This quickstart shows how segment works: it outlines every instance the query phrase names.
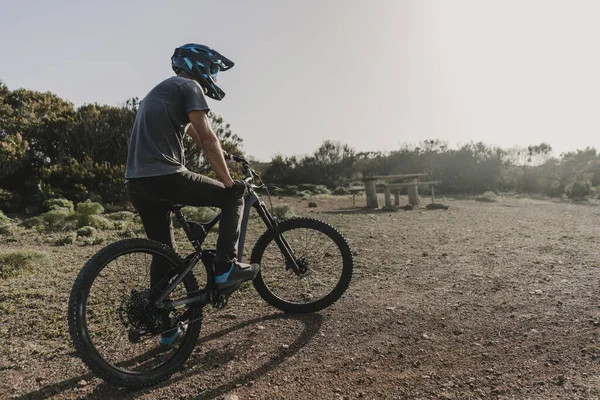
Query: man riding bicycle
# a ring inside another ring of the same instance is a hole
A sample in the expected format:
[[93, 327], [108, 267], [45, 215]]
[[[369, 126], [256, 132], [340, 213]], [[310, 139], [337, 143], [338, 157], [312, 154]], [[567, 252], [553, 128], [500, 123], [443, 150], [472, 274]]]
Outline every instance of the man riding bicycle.
[[[153, 88], [140, 103], [131, 136], [126, 167], [126, 187], [129, 198], [140, 215], [147, 237], [173, 247], [175, 246], [171, 209], [173, 204], [219, 207], [222, 211], [214, 265], [217, 289], [233, 291], [244, 281], [252, 280], [260, 270], [259, 264], [245, 264], [237, 261], [237, 248], [246, 188], [244, 182], [233, 180], [225, 161], [219, 140], [212, 130], [208, 117], [209, 108], [205, 96], [220, 101], [226, 94], [217, 84], [218, 72], [230, 69], [234, 63], [213, 49], [199, 44], [186, 44], [176, 49], [172, 57], [172, 67], [177, 76], [166, 79]], [[183, 140], [187, 133], [202, 149], [219, 181], [188, 171], [186, 167]], [[151, 267], [150, 283], [153, 288], [168, 272], [158, 260], [153, 260]], [[169, 344], [171, 337], [162, 337], [161, 343]]]

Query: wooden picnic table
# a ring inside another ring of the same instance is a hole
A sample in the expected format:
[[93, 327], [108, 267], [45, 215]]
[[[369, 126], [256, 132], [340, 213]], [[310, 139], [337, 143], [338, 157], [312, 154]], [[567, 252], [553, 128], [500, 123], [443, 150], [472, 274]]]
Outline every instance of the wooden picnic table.
[[[420, 203], [418, 195], [418, 181], [419, 177], [427, 175], [423, 173], [414, 173], [412, 174], [384, 175], [366, 176], [362, 178], [365, 188], [367, 203], [367, 208], [379, 208], [376, 190], [376, 183], [380, 180], [385, 180], [408, 181], [407, 188], [409, 203], [414, 206], [418, 206]], [[386, 203], [391, 202], [388, 197], [386, 199]], [[389, 196], [389, 191], [387, 191], [385, 196]]]

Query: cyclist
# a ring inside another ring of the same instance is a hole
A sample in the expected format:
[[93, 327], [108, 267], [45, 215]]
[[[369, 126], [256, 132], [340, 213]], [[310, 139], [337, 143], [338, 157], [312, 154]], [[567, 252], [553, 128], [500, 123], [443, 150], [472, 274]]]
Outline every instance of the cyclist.
[[[227, 166], [219, 140], [212, 130], [208, 117], [209, 108], [205, 96], [220, 101], [226, 94], [217, 84], [218, 73], [232, 68], [234, 63], [216, 51], [204, 45], [191, 43], [178, 47], [171, 58], [172, 68], [177, 75], [163, 81], [153, 88], [140, 103], [131, 136], [126, 167], [126, 186], [128, 197], [140, 215], [147, 237], [173, 247], [175, 246], [173, 231], [171, 205], [214, 206], [222, 210], [214, 265], [217, 289], [233, 292], [244, 281], [251, 280], [256, 276], [260, 268], [258, 264], [245, 264], [237, 261], [237, 246], [246, 190], [245, 182], [233, 180]], [[219, 181], [188, 171], [185, 165], [183, 138], [187, 133], [202, 149]], [[150, 283], [153, 288], [168, 272], [159, 260], [153, 259], [151, 267]], [[171, 336], [163, 336], [160, 343], [168, 345], [177, 338], [179, 331]]]

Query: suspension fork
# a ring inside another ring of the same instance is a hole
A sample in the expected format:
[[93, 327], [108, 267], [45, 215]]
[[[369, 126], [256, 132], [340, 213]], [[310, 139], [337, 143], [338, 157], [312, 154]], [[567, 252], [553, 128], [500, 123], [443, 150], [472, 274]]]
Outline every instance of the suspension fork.
[[279, 231], [278, 222], [269, 212], [263, 202], [257, 201], [254, 205], [257, 212], [269, 230], [273, 233], [275, 242], [286, 260], [286, 267], [292, 269], [295, 274], [300, 275], [305, 272], [298, 264], [295, 258], [293, 250], [288, 242]]

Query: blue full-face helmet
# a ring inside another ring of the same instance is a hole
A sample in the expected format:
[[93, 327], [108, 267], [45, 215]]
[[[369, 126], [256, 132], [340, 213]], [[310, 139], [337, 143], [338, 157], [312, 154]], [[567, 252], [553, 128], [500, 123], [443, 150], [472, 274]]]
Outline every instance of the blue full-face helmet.
[[191, 43], [178, 47], [171, 58], [173, 70], [177, 73], [184, 72], [196, 79], [206, 91], [208, 96], [216, 100], [220, 100], [225, 96], [225, 92], [217, 85], [217, 81], [218, 73], [229, 69], [233, 67], [234, 63], [216, 51], [204, 45]]

